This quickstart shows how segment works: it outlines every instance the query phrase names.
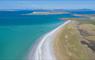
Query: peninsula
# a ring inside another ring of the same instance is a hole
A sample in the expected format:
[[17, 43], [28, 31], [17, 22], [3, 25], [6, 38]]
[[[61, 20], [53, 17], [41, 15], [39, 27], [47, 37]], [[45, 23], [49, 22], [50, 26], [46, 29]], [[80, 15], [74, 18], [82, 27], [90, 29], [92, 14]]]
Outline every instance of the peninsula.
[[58, 27], [45, 35], [40, 39], [36, 46], [35, 45], [33, 50], [32, 48], [32, 52], [31, 50], [28, 56], [28, 60], [95, 60], [95, 53], [92, 52], [95, 52], [95, 22], [94, 24], [91, 22], [88, 21], [94, 21], [89, 18], [89, 20], [68, 20], [63, 24]]

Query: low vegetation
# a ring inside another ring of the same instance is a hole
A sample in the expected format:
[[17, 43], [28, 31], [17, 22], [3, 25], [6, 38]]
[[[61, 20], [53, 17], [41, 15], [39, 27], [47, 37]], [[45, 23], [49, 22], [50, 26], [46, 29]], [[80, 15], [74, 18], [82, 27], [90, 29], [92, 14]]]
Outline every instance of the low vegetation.
[[83, 20], [83, 23], [82, 20], [75, 21], [74, 19], [75, 22], [72, 22], [68, 24], [63, 28], [59, 30], [59, 31], [56, 35], [54, 46], [54, 50], [56, 50], [55, 54], [57, 55], [58, 59], [59, 60], [95, 60], [95, 53], [92, 52], [95, 52], [95, 27], [94, 23], [95, 25], [94, 21], [95, 23], [94, 19], [92, 20]]

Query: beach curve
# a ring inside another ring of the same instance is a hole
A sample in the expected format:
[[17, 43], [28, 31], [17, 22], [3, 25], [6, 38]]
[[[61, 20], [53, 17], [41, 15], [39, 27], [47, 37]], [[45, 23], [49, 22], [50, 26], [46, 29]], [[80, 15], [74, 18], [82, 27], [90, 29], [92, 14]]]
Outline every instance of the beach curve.
[[42, 37], [39, 42], [38, 42], [33, 46], [32, 50], [29, 51], [31, 52], [29, 52], [27, 60], [56, 60], [56, 58], [53, 51], [54, 51], [53, 48], [53, 44], [52, 46], [53, 42], [53, 37], [54, 39], [53, 34], [54, 36], [56, 32], [61, 28], [62, 28], [67, 24], [71, 22], [71, 20], [66, 21], [64, 24], [63, 24], [53, 30]]

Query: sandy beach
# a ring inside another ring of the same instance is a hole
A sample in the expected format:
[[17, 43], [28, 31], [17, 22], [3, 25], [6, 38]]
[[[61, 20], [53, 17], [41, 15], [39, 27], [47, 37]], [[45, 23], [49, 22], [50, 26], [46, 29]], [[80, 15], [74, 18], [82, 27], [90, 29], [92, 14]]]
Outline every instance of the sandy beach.
[[67, 24], [71, 22], [69, 19], [68, 21], [67, 21], [55, 29], [45, 35], [36, 43], [32, 49], [32, 51], [31, 49], [28, 56], [28, 60], [56, 60], [56, 56], [55, 55], [53, 43], [54, 43], [54, 39], [56, 35], [57, 32], [61, 29]]

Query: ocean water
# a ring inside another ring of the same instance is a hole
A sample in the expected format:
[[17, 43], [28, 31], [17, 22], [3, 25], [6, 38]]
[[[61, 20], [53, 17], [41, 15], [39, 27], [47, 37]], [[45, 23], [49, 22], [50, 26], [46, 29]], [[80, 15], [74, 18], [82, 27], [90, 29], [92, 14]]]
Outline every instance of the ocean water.
[[42, 36], [48, 32], [52, 30], [58, 26], [62, 23], [63, 23], [65, 22], [57, 19], [62, 17], [62, 15], [46, 15], [48, 16], [44, 15], [36, 15], [28, 16], [16, 15], [10, 16], [6, 15], [8, 16], [0, 16], [0, 60], [26, 60], [24, 59], [27, 55], [28, 52], [29, 54], [29, 49], [32, 47], [36, 40], [37, 40]]
[[40, 24], [36, 25], [31, 25], [17, 26], [2, 26], [4, 27], [0, 26], [0, 60], [22, 60], [22, 58], [29, 52], [27, 52], [30, 47], [31, 49], [32, 43], [33, 45], [35, 41], [41, 36], [49, 31], [53, 29], [59, 25], [59, 23], [55, 23], [54, 25], [52, 24], [48, 24], [38, 25]]
[[59, 20], [59, 18], [63, 18], [63, 17], [67, 18], [72, 17], [72, 18], [76, 16], [72, 16], [71, 14], [63, 14], [55, 15], [57, 14], [53, 15], [30, 15], [24, 16], [26, 15], [20, 15], [23, 13], [21, 12], [22, 13], [18, 12], [20, 13], [16, 12], [18, 13], [14, 12], [8, 12], [2, 11], [4, 12], [0, 12], [0, 60], [25, 60], [24, 58], [26, 57], [30, 50], [29, 50], [33, 45], [35, 42], [36, 41], [42, 36], [48, 32], [54, 29], [64, 22], [63, 20]]

